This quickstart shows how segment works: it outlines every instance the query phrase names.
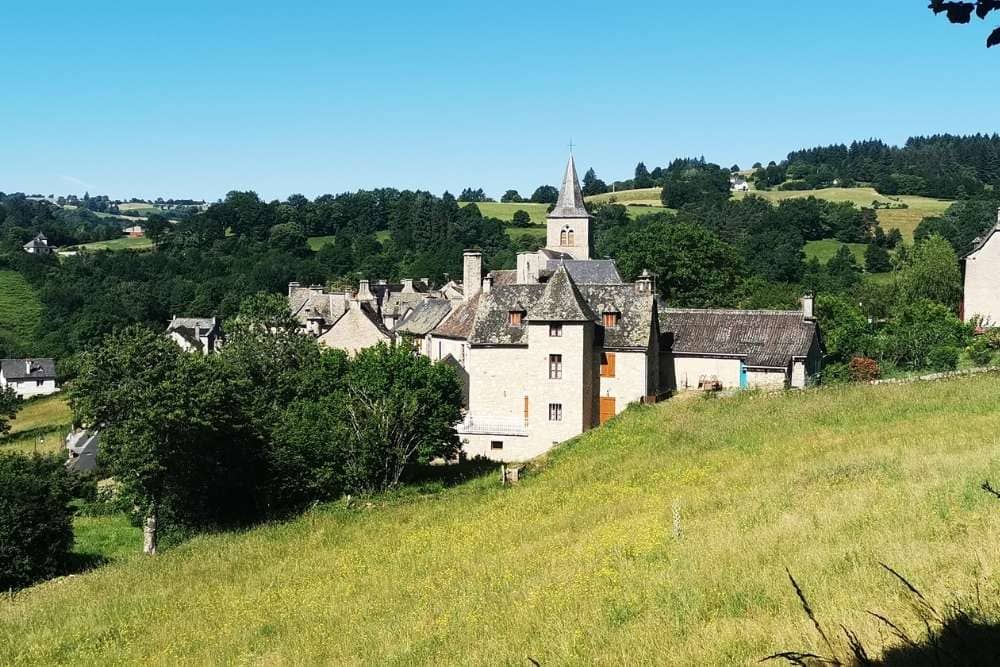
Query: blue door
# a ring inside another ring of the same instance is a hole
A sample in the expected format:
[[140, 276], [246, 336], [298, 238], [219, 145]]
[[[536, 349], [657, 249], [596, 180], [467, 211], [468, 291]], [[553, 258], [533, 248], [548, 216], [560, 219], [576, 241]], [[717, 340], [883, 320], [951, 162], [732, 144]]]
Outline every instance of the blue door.
[[745, 363], [741, 361], [740, 370], [740, 388], [744, 389], [748, 388], [748, 371]]

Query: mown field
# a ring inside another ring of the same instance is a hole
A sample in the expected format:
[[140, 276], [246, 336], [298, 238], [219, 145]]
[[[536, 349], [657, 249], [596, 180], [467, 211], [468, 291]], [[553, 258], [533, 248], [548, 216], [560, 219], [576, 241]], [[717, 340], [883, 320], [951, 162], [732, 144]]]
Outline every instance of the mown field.
[[865, 265], [864, 255], [868, 244], [854, 243], [844, 243], [834, 239], [822, 239], [824, 240], [810, 241], [805, 244], [804, 250], [807, 260], [814, 257], [824, 264], [830, 260], [842, 246], [846, 245], [854, 256], [859, 266], [863, 268]]
[[70, 430], [72, 422], [72, 415], [64, 395], [57, 394], [52, 396], [34, 399], [23, 404], [16, 417], [11, 423], [11, 431], [0, 439], [0, 452], [43, 453], [64, 452], [64, 439]]
[[[544, 225], [545, 223], [548, 206], [545, 204], [525, 203], [512, 203], [484, 202], [486, 203], [475, 203], [483, 216], [495, 218], [508, 222], [513, 220], [513, 215], [519, 210], [523, 210], [528, 213], [533, 223]], [[465, 206], [469, 204], [459, 204]]]
[[[909, 599], [877, 563], [892, 564], [940, 606], [960, 595], [997, 599], [996, 572], [1000, 550], [1000, 504], [978, 488], [984, 479], [1000, 480], [1000, 377], [981, 376], [934, 383], [833, 388], [771, 397], [671, 401], [656, 407], [633, 408], [604, 427], [563, 446], [518, 487], [503, 489], [491, 475], [437, 493], [323, 506], [290, 523], [196, 538], [150, 559], [131, 556], [77, 577], [49, 582], [0, 601], [0, 664], [529, 664], [529, 657], [541, 664], [750, 664], [779, 649], [826, 651], [800, 607], [784, 569], [794, 572], [821, 620], [834, 629], [842, 622], [876, 647], [889, 635], [866, 610], [885, 613], [918, 638], [923, 629], [909, 611]], [[114, 531], [113, 546], [133, 538]]]
[[66, 248], [67, 251], [80, 250], [96, 251], [103, 250], [115, 251], [126, 250], [148, 250], [152, 248], [153, 244], [152, 240], [147, 237], [142, 237], [136, 238], [125, 236], [119, 238], [107, 241], [99, 241]]
[[42, 305], [34, 291], [19, 272], [3, 269], [0, 273], [0, 335], [8, 336], [18, 341], [27, 342], [37, 336], [42, 314]]

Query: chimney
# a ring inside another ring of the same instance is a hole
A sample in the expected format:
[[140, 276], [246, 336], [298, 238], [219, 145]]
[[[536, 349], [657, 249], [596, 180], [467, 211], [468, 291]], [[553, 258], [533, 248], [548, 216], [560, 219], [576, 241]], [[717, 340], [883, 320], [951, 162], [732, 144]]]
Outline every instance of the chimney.
[[402, 288], [401, 293], [407, 293], [407, 294], [415, 292], [413, 285], [414, 282], [412, 278], [403, 278], [402, 281]]
[[814, 306], [814, 295], [810, 293], [806, 293], [801, 299], [803, 319], [807, 321], [815, 321]]
[[493, 280], [493, 276], [492, 272], [485, 276], [482, 280], [482, 293], [487, 294], [491, 292]]
[[25, 360], [26, 368], [26, 374], [30, 375], [32, 371], [32, 362], [30, 359], [26, 359], [28, 360]]
[[640, 294], [653, 295], [656, 289], [655, 282], [656, 275], [644, 269], [642, 273], [636, 281], [635, 286], [636, 292]]
[[288, 285], [288, 295], [291, 297], [295, 290], [296, 290], [301, 286], [299, 282], [290, 282]]
[[469, 301], [479, 294], [482, 286], [482, 252], [474, 250], [466, 250], [463, 254], [463, 283], [464, 301]]
[[370, 283], [368, 279], [361, 279], [359, 282], [359, 287], [357, 295], [357, 301], [370, 301], [374, 300], [374, 296], [370, 290]]
[[424, 284], [425, 288], [430, 289], [431, 285], [430, 278], [426, 277], [425, 278], [421, 278], [421, 282]]

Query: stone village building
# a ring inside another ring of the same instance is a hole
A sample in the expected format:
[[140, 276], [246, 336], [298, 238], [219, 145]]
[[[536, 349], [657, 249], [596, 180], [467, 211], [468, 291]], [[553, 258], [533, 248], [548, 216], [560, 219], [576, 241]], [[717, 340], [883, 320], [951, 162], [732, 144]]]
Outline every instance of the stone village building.
[[803, 387], [821, 364], [822, 342], [808, 296], [801, 311], [768, 311], [671, 309], [657, 296], [656, 277], [645, 272], [633, 283], [624, 283], [613, 260], [590, 258], [590, 223], [572, 156], [568, 162], [557, 203], [547, 218], [546, 247], [517, 255], [517, 269], [482, 273], [482, 254], [471, 250], [464, 253], [463, 282], [435, 292], [425, 281], [406, 281], [400, 286], [362, 281], [356, 293], [329, 294], [317, 287], [289, 286], [289, 304], [305, 330], [324, 344], [353, 352], [379, 342], [407, 341], [429, 358], [455, 366], [464, 384], [465, 416], [457, 428], [466, 455], [505, 461], [523, 461], [610, 419], [634, 402], [654, 402], [678, 390], [706, 388]]
[[981, 237], [974, 239], [972, 250], [961, 259], [964, 287], [961, 308], [961, 317], [966, 323], [977, 319], [984, 328], [996, 327], [1000, 321], [1000, 289], [998, 289], [997, 268], [1000, 264], [1000, 238], [997, 234], [1000, 229], [1000, 210], [998, 210], [997, 223]]

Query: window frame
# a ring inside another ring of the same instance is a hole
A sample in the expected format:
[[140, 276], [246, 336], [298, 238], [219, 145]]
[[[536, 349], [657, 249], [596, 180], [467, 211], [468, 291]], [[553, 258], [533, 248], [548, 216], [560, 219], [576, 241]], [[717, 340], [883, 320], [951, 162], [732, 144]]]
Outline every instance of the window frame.
[[605, 378], [616, 378], [616, 356], [615, 352], [609, 351], [602, 351], [600, 361], [600, 377]]
[[504, 450], [504, 442], [501, 440], [490, 440], [490, 447], [491, 451]]
[[603, 326], [606, 328], [618, 328], [620, 321], [620, 313], [607, 311], [603, 313]]
[[560, 380], [563, 378], [562, 355], [560, 354], [549, 354], [549, 380]]
[[524, 311], [509, 311], [508, 316], [508, 323], [509, 327], [514, 328], [519, 328], [523, 326], [524, 316]]
[[563, 338], [563, 324], [549, 324], [549, 337], [558, 338]]
[[563, 422], [563, 405], [560, 403], [549, 403], [549, 422]]

